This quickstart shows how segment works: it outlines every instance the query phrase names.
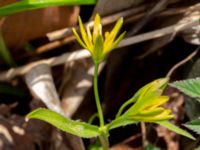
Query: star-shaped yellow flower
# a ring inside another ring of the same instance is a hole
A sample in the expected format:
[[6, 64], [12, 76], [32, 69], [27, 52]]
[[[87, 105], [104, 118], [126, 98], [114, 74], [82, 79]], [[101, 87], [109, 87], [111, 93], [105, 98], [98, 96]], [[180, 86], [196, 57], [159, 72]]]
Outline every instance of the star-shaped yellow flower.
[[100, 17], [98, 13], [95, 17], [93, 31], [92, 34], [88, 26], [85, 31], [81, 18], [79, 16], [79, 22], [81, 37], [78, 34], [74, 27], [72, 30], [76, 38], [80, 45], [86, 49], [90, 52], [95, 63], [100, 63], [111, 50], [114, 49], [124, 36], [125, 34], [125, 32], [123, 32], [117, 39], [116, 37], [121, 28], [121, 27], [123, 23], [123, 18], [121, 18], [119, 19], [114, 27], [111, 32], [105, 32], [105, 37], [103, 37], [102, 32], [101, 18]]

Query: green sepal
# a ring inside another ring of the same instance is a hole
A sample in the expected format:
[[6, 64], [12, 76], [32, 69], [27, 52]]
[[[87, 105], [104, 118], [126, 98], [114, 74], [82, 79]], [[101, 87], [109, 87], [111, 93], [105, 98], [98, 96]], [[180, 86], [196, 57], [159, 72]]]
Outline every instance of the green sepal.
[[80, 137], [87, 138], [96, 137], [100, 135], [100, 132], [98, 127], [93, 125], [88, 124], [83, 122], [78, 121], [74, 121], [59, 114], [55, 112], [48, 109], [40, 108], [29, 113], [26, 117], [29, 119], [38, 119], [47, 122], [61, 130], [69, 133]]
[[93, 58], [95, 63], [99, 63], [103, 60], [104, 56], [103, 53], [103, 37], [99, 35], [99, 37], [98, 35], [94, 44]]

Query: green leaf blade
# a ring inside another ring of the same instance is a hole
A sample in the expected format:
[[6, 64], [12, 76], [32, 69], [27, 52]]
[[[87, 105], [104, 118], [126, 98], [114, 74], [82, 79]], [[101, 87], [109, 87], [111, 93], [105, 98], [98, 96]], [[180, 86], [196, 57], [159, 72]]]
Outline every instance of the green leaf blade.
[[185, 125], [185, 126], [198, 134], [200, 134], [200, 119], [196, 119], [198, 120], [193, 120], [190, 122], [186, 124]]
[[167, 121], [157, 121], [159, 122], [155, 122], [158, 124], [165, 127], [170, 130], [174, 132], [184, 136], [191, 139], [195, 140], [195, 138], [188, 132], [178, 127]]
[[181, 81], [177, 81], [173, 83], [170, 84], [170, 86], [171, 86], [178, 89], [187, 95], [191, 97], [196, 98], [200, 103], [200, 78], [196, 78], [194, 79], [190, 79]]
[[18, 2], [8, 5], [4, 6], [0, 8], [0, 16], [4, 16], [13, 14], [19, 12], [24, 11], [37, 9], [42, 8], [53, 6], [73, 5], [91, 5], [96, 3], [96, 0], [23, 0], [19, 2]]
[[69, 133], [80, 137], [87, 138], [95, 137], [101, 134], [98, 127], [93, 125], [88, 124], [83, 122], [75, 121], [69, 119], [55, 112], [48, 109], [40, 108], [38, 109], [37, 109], [28, 114], [27, 117], [29, 119], [38, 119], [47, 122], [61, 130]]

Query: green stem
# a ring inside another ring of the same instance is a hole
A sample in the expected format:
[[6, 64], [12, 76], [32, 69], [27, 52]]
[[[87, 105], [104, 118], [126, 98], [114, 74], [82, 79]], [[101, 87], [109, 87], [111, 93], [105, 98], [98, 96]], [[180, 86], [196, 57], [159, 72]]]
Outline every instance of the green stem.
[[102, 148], [105, 150], [109, 150], [109, 142], [107, 137], [105, 136], [107, 135], [102, 135], [98, 137], [100, 138], [99, 139], [101, 143]]
[[95, 63], [94, 79], [94, 92], [96, 105], [98, 113], [100, 123], [100, 127], [103, 127], [104, 125], [104, 119], [102, 110], [100, 102], [99, 94], [98, 89], [98, 75], [99, 63]]
[[94, 79], [94, 92], [96, 105], [98, 113], [100, 125], [100, 129], [104, 129], [102, 131], [102, 133], [99, 137], [99, 139], [104, 150], [109, 150], [109, 143], [107, 134], [107, 130], [108, 129], [104, 130], [105, 128], [104, 123], [104, 119], [101, 105], [99, 96], [98, 87], [98, 74], [99, 64], [101, 63], [95, 63]]

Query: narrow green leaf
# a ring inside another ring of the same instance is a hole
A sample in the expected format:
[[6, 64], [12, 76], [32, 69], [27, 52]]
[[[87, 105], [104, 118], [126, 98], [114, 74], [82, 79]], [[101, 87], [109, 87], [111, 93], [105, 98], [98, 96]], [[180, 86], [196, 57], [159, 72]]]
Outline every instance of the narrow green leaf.
[[195, 79], [191, 79], [179, 81], [174, 82], [169, 85], [178, 89], [187, 95], [197, 99], [200, 103], [200, 78], [196, 78]]
[[31, 10], [36, 9], [47, 7], [54, 6], [71, 5], [91, 5], [96, 3], [96, 0], [20, 0], [22, 1], [18, 2], [8, 5], [4, 6], [0, 8], [0, 16], [10, 15], [11, 14], [23, 11]]
[[195, 138], [188, 132], [178, 127], [167, 121], [156, 121], [158, 122], [154, 122], [156, 123], [167, 128], [168, 129], [178, 134], [182, 135], [191, 139], [195, 140]]
[[196, 119], [198, 120], [193, 120], [190, 122], [184, 125], [186, 126], [186, 127], [199, 134], [200, 134], [200, 119]]
[[8, 67], [15, 67], [16, 65], [16, 64], [13, 59], [7, 47], [2, 34], [0, 31], [0, 54], [2, 58], [7, 64], [8, 65], [10, 66]]
[[29, 119], [38, 119], [47, 122], [61, 130], [69, 133], [80, 137], [87, 138], [95, 137], [99, 135], [100, 135], [99, 127], [85, 123], [84, 122], [74, 121], [70, 119], [66, 118], [63, 116], [55, 112], [48, 109], [40, 108], [38, 109], [37, 109], [28, 114], [27, 117]]

